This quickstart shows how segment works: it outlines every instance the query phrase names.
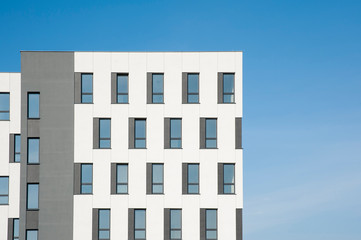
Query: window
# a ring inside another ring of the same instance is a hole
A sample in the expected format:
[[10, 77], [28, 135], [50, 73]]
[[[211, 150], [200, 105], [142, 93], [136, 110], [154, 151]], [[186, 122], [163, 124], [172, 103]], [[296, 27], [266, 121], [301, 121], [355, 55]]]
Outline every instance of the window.
[[162, 194], [163, 192], [163, 164], [152, 164], [152, 193], [155, 194]]
[[91, 194], [92, 192], [93, 171], [93, 167], [92, 164], [81, 164], [81, 194]]
[[40, 93], [28, 93], [28, 118], [31, 119], [36, 119], [40, 118], [39, 108], [40, 104]]
[[206, 209], [206, 240], [210, 240], [217, 239], [217, 210], [213, 209]]
[[20, 162], [21, 158], [20, 159], [21, 143], [21, 135], [19, 134], [15, 134], [14, 137], [14, 162]]
[[164, 101], [163, 93], [164, 81], [164, 74], [158, 74], [153, 73], [152, 76], [152, 103], [163, 103]]
[[199, 194], [199, 164], [188, 164], [187, 169], [188, 167], [187, 186], [187, 193], [190, 194]]
[[235, 193], [235, 165], [233, 164], [223, 164], [223, 193], [227, 194], [231, 194]]
[[28, 164], [38, 164], [39, 162], [39, 157], [40, 143], [39, 138], [28, 138]]
[[10, 118], [10, 94], [8, 93], [0, 93], [0, 120], [9, 120]]
[[38, 230], [26, 230], [26, 240], [38, 240]]
[[13, 219], [13, 233], [12, 240], [19, 240], [19, 219]]
[[110, 210], [108, 209], [101, 209], [99, 210], [98, 221], [98, 240], [109, 240], [110, 238]]
[[217, 148], [217, 119], [207, 119], [205, 120], [206, 134], [206, 140], [205, 144], [206, 148]]
[[199, 103], [199, 74], [197, 73], [188, 73], [187, 76], [187, 102], [190, 103]]
[[223, 103], [234, 103], [234, 74], [232, 73], [224, 73], [223, 76]]
[[5, 176], [7, 177], [0, 176], [0, 205], [7, 205], [9, 201], [9, 177]]
[[33, 184], [28, 184], [27, 187], [27, 209], [30, 210], [38, 210], [39, 208], [39, 184], [37, 183]]
[[116, 171], [117, 173], [116, 193], [121, 194], [127, 194], [128, 192], [128, 164], [117, 164], [117, 168]]
[[170, 119], [170, 148], [181, 148], [182, 146], [182, 120], [180, 119]]
[[146, 148], [146, 120], [144, 119], [135, 119], [134, 124], [134, 134], [135, 136], [134, 141], [135, 139], [134, 146], [136, 148]]
[[135, 240], [145, 240], [146, 238], [146, 210], [142, 209], [135, 209], [134, 212], [134, 236]]
[[99, 119], [99, 148], [110, 148], [111, 146], [111, 120], [109, 119]]
[[89, 73], [84, 73], [82, 74], [81, 75], [81, 103], [92, 103], [93, 101], [93, 74]]
[[171, 209], [170, 212], [170, 239], [173, 240], [181, 240], [182, 238], [182, 213], [180, 209]]
[[117, 74], [117, 103], [128, 103], [128, 74]]

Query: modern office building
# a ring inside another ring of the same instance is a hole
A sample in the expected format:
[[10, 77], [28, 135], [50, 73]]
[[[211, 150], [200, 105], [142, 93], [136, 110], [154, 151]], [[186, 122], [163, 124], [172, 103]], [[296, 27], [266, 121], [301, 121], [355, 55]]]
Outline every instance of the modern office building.
[[21, 55], [21, 73], [0, 73], [0, 240], [133, 240], [137, 239], [158, 240], [166, 239], [203, 240], [242, 240], [243, 183], [242, 116], [242, 52], [45, 52], [23, 51]]

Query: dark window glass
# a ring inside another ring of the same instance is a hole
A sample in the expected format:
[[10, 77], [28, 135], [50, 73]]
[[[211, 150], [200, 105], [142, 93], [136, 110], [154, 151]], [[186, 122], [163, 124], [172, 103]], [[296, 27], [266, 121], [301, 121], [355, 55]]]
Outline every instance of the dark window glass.
[[111, 120], [109, 119], [99, 119], [99, 132], [100, 130], [99, 137], [100, 135], [99, 142], [99, 148], [110, 148], [111, 146]]
[[117, 77], [117, 103], [128, 103], [128, 75], [126, 74], [118, 74]]
[[26, 240], [38, 240], [38, 230], [26, 230]]
[[187, 75], [187, 99], [188, 103], [199, 103], [199, 74], [195, 74], [191, 73]]
[[163, 193], [163, 164], [152, 164], [152, 193], [160, 194]]
[[128, 192], [128, 165], [126, 164], [118, 164], [117, 167], [117, 190], [116, 190], [118, 194], [127, 194]]
[[225, 194], [230, 194], [235, 193], [235, 165], [233, 164], [225, 164], [223, 165], [224, 177], [224, 184], [223, 189]]
[[188, 164], [188, 180], [187, 178], [188, 184], [188, 193], [191, 194], [198, 194], [199, 192], [199, 164]]
[[136, 209], [138, 210], [134, 210], [134, 235], [136, 240], [142, 240], [146, 239], [146, 210], [140, 209]]
[[135, 148], [145, 148], [146, 146], [146, 120], [144, 119], [135, 119]]
[[163, 89], [164, 75], [162, 74], [152, 74], [152, 102], [155, 103], [162, 103], [164, 102], [163, 95]]
[[99, 225], [98, 234], [99, 240], [109, 240], [110, 238], [110, 210], [108, 209], [102, 209], [100, 210], [99, 211]]
[[92, 192], [93, 171], [93, 167], [92, 164], [81, 164], [81, 193], [84, 194], [91, 194]]
[[217, 239], [217, 210], [210, 209], [212, 210], [207, 209], [206, 212], [206, 239], [209, 240]]
[[19, 240], [19, 219], [13, 219], [13, 236], [12, 240]]
[[40, 111], [39, 113], [40, 105], [40, 93], [28, 93], [28, 118], [31, 119], [35, 119], [40, 118]]
[[15, 136], [14, 134], [14, 162], [20, 162], [20, 158], [21, 144], [21, 136], [20, 134], [16, 134]]
[[9, 177], [0, 177], [0, 205], [7, 205], [9, 200]]
[[0, 120], [9, 120], [10, 118], [10, 94], [8, 93], [0, 93]]
[[181, 210], [177, 209], [171, 209], [170, 212], [170, 239], [174, 240], [178, 240], [182, 239], [182, 225]]
[[39, 207], [39, 184], [28, 184], [27, 189], [27, 209], [36, 209], [36, 211]]
[[223, 74], [223, 102], [226, 103], [234, 103], [234, 74], [226, 73], [228, 74]]
[[31, 164], [38, 164], [39, 162], [39, 157], [40, 143], [40, 139], [38, 138], [28, 138], [28, 163]]
[[93, 74], [88, 73], [86, 74], [81, 74], [81, 102], [84, 103], [92, 103], [93, 101]]
[[206, 119], [206, 148], [216, 148], [217, 146], [217, 119]]
[[170, 119], [170, 147], [173, 148], [181, 148], [182, 146], [182, 130], [181, 128], [182, 124], [182, 120], [180, 119]]

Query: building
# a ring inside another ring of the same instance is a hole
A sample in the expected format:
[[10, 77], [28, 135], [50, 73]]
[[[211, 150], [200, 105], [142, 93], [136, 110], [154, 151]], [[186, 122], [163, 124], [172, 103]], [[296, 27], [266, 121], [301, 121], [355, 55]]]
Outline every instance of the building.
[[0, 240], [64, 240], [179, 239], [192, 240], [201, 239], [242, 240], [243, 168], [241, 129], [242, 121], [242, 52], [42, 52], [22, 51], [21, 56], [21, 73], [0, 73], [0, 225]]

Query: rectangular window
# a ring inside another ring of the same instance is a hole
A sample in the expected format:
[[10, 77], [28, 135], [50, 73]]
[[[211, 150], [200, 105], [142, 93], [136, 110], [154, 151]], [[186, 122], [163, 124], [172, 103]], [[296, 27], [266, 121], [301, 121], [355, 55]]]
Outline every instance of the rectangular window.
[[234, 92], [235, 94], [234, 87], [234, 74], [232, 73], [224, 73], [223, 76], [223, 103], [234, 103]]
[[20, 160], [21, 143], [21, 135], [19, 134], [15, 134], [14, 137], [14, 162], [20, 162], [21, 158]]
[[152, 76], [152, 103], [163, 103], [164, 101], [164, 89], [163, 91], [164, 85], [164, 74], [158, 73], [153, 73]]
[[37, 164], [39, 163], [39, 159], [40, 143], [40, 139], [38, 138], [28, 138], [28, 164]]
[[38, 240], [38, 230], [26, 230], [26, 240]]
[[39, 208], [39, 184], [37, 183], [33, 184], [28, 184], [27, 187], [27, 209], [30, 210], [38, 210]]
[[217, 239], [217, 210], [213, 209], [206, 209], [206, 240], [212, 240]]
[[197, 73], [188, 73], [187, 76], [187, 102], [190, 103], [199, 103], [199, 74]]
[[205, 122], [205, 129], [206, 127], [205, 136], [205, 147], [208, 148], [217, 148], [217, 119], [206, 119]]
[[146, 238], [146, 210], [142, 209], [135, 209], [134, 212], [134, 239], [137, 240], [145, 240]]
[[19, 240], [19, 219], [13, 219], [13, 233], [12, 240]]
[[116, 189], [116, 193], [121, 194], [127, 194], [128, 192], [128, 164], [117, 164], [116, 175], [117, 175], [116, 180], [117, 178]]
[[223, 193], [226, 194], [234, 194], [235, 192], [235, 165], [233, 164], [223, 164]]
[[28, 93], [28, 118], [31, 119], [39, 119], [40, 117], [40, 93], [36, 92], [38, 93]]
[[135, 119], [134, 124], [134, 137], [135, 135], [134, 142], [134, 147], [137, 148], [146, 148], [146, 120], [144, 119]]
[[91, 194], [92, 192], [93, 173], [93, 165], [91, 164], [81, 164], [81, 194]]
[[110, 148], [111, 146], [111, 119], [99, 119], [99, 148]]
[[128, 103], [128, 74], [117, 74], [117, 103]]
[[81, 103], [92, 103], [93, 101], [93, 74], [91, 73], [82, 73], [81, 76]]
[[190, 194], [199, 194], [199, 164], [188, 164], [187, 169], [188, 167], [187, 173], [188, 171], [187, 182], [187, 193]]
[[170, 239], [173, 240], [181, 240], [182, 238], [182, 211], [179, 209], [170, 209]]
[[0, 93], [0, 120], [10, 120], [10, 93]]
[[163, 183], [164, 179], [163, 174], [164, 176], [163, 169], [163, 164], [152, 164], [152, 193], [155, 194], [162, 194], [163, 192]]
[[0, 205], [7, 205], [9, 201], [9, 178], [8, 176], [4, 177], [5, 176], [0, 176]]
[[182, 148], [182, 119], [170, 119], [170, 148]]
[[109, 240], [110, 238], [110, 210], [108, 209], [99, 209], [98, 220], [98, 240]]

